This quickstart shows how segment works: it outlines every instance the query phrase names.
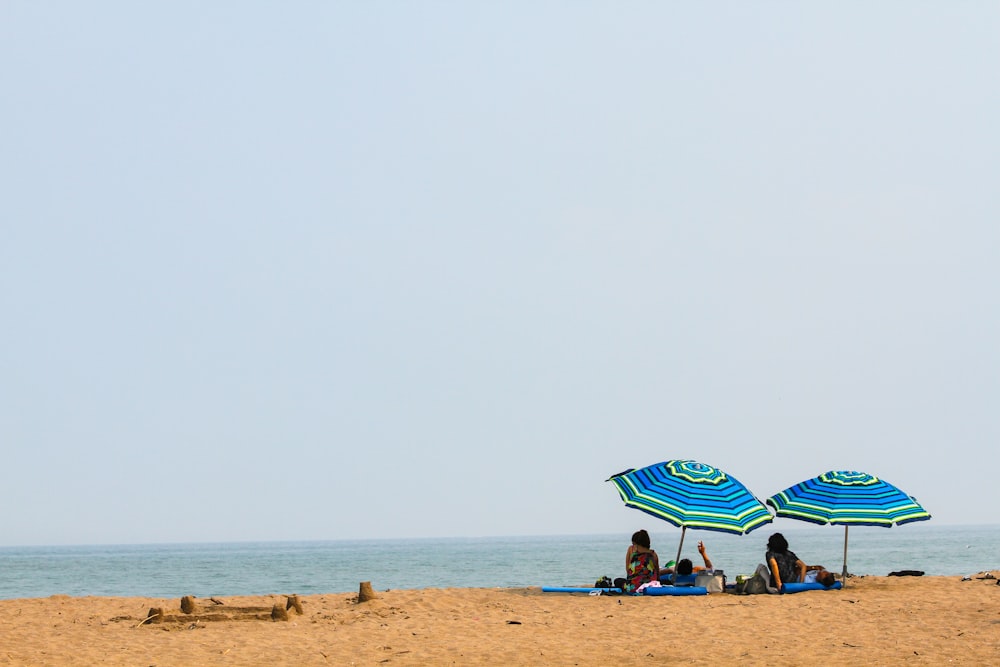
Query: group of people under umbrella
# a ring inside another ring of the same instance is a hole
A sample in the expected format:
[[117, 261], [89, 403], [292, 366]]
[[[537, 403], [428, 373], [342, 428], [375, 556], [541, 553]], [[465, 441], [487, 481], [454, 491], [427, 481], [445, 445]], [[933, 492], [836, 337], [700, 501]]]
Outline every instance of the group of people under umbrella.
[[[667, 521], [682, 529], [675, 565], [660, 568], [657, 557], [641, 556], [651, 551], [646, 531], [636, 532], [626, 557], [631, 577], [624, 582], [626, 590], [633, 590], [638, 582], [653, 580], [668, 574], [674, 582], [678, 574], [685, 575], [698, 568], [680, 557], [687, 528], [745, 534], [771, 522], [776, 516], [820, 524], [845, 525], [842, 580], [846, 579], [848, 532], [850, 526], [891, 526], [929, 519], [930, 515], [916, 500], [888, 482], [867, 473], [854, 471], [830, 471], [792, 486], [766, 499], [764, 504], [736, 479], [717, 468], [693, 460], [671, 460], [637, 469], [630, 469], [608, 478], [616, 487], [626, 505]], [[781, 534], [776, 532], [769, 541], [763, 573], [767, 573], [770, 587], [781, 589], [783, 583], [800, 582], [811, 576], [825, 585], [833, 584], [833, 575], [821, 567], [807, 565], [796, 557]], [[699, 541], [699, 550], [708, 570], [712, 567], [703, 544]]]

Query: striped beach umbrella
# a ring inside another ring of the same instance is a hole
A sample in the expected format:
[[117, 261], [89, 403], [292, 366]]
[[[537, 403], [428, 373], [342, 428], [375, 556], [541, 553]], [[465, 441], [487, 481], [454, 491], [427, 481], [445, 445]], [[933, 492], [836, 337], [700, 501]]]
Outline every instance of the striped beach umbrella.
[[618, 490], [626, 506], [640, 510], [681, 528], [682, 532], [676, 560], [679, 561], [685, 533], [688, 528], [745, 534], [772, 521], [772, 516], [763, 503], [735, 478], [715, 467], [691, 460], [670, 460], [638, 469], [630, 469], [609, 478]]
[[816, 477], [803, 481], [768, 498], [765, 503], [774, 508], [777, 517], [790, 518], [820, 524], [845, 525], [843, 579], [847, 576], [847, 562], [848, 530], [850, 526], [873, 526], [890, 527], [916, 521], [928, 520], [932, 517], [915, 499], [888, 482], [865, 472], [851, 471], [830, 471]]

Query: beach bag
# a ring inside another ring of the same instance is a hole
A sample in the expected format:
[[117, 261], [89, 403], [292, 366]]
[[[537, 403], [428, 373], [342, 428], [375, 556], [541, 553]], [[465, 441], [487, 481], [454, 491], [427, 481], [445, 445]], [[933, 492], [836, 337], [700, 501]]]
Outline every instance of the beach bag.
[[597, 580], [594, 586], [596, 588], [611, 588], [615, 587], [614, 584], [610, 578], [606, 576], [604, 576]]
[[767, 587], [768, 581], [757, 571], [753, 576], [743, 582], [742, 590], [737, 591], [742, 595], [760, 594], [764, 594], [768, 592]]
[[708, 593], [720, 593], [725, 591], [725, 575], [720, 571], [713, 573], [702, 572], [696, 574], [694, 586], [705, 587]]

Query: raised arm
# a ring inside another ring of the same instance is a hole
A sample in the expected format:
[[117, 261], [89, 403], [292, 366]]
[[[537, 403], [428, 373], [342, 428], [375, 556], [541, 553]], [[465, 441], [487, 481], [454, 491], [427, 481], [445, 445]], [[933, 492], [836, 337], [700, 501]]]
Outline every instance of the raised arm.
[[776, 559], [772, 557], [773, 558], [768, 559], [768, 564], [771, 571], [772, 577], [775, 583], [775, 587], [780, 590], [782, 583], [780, 574], [778, 566]]
[[707, 554], [705, 547], [702, 541], [699, 541], [697, 547], [699, 552], [703, 559], [705, 567], [708, 571], [714, 569], [711, 561]]
[[807, 570], [807, 566], [804, 562], [800, 560], [796, 560], [795, 564], [798, 569], [798, 582], [803, 582], [805, 579], [805, 574]]

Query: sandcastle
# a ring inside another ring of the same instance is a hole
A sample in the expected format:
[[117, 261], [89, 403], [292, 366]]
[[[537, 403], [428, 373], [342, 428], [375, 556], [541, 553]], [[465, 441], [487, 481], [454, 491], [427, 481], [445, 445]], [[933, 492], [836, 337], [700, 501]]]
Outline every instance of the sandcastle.
[[189, 624], [205, 622], [261, 620], [288, 621], [290, 609], [297, 615], [303, 614], [302, 603], [298, 595], [284, 595], [286, 599], [285, 605], [275, 604], [271, 607], [261, 606], [231, 606], [214, 597], [208, 599], [208, 604], [203, 604], [194, 596], [185, 596], [180, 599], [180, 614], [167, 614], [162, 607], [153, 607], [148, 610], [146, 617], [138, 625], [147, 625], [171, 623]]

